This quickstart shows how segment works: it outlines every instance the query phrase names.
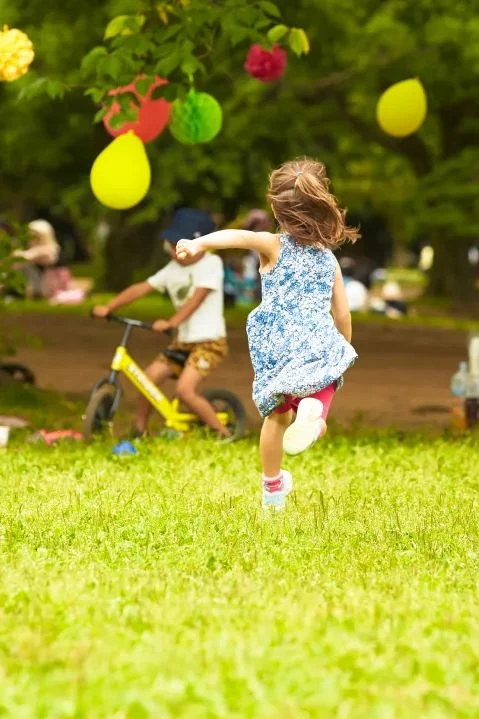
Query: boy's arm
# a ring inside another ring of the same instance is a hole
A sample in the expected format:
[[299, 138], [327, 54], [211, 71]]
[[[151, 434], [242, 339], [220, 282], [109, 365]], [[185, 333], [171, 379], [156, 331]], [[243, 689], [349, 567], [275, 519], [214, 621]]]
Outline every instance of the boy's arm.
[[193, 314], [206, 298], [211, 291], [211, 289], [207, 288], [197, 287], [193, 294], [177, 312], [168, 320], [159, 319], [153, 325], [153, 329], [158, 332], [163, 332], [169, 329], [177, 328]]
[[253, 250], [257, 252], [269, 261], [277, 259], [279, 241], [277, 235], [267, 232], [254, 232], [243, 230], [221, 230], [193, 240], [180, 240], [177, 245], [177, 256], [181, 259], [194, 256], [202, 252], [209, 250], [217, 250], [233, 248], [249, 250]]
[[348, 302], [343, 279], [341, 270], [337, 262], [335, 280], [333, 288], [332, 299], [332, 312], [335, 324], [338, 330], [345, 338], [349, 342], [351, 342], [352, 336], [352, 330], [351, 315]]
[[93, 309], [93, 313], [96, 317], [103, 318], [115, 310], [125, 305], [129, 304], [142, 297], [154, 291], [154, 288], [146, 281], [131, 285], [113, 298], [105, 305], [97, 306]]

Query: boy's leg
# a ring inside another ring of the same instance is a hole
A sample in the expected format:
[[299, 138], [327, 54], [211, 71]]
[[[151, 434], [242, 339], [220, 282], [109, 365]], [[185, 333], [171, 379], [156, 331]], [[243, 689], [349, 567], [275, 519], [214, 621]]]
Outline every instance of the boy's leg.
[[293, 418], [293, 412], [291, 410], [274, 413], [265, 418], [260, 436], [260, 451], [263, 474], [262, 493], [262, 505], [264, 509], [272, 508], [278, 510], [284, 509], [285, 501], [292, 488], [292, 479], [290, 473], [281, 469], [281, 462], [283, 454], [283, 437], [286, 430]]
[[177, 395], [202, 421], [221, 435], [226, 437], [230, 436], [229, 430], [220, 422], [212, 405], [203, 397], [199, 394], [198, 389], [203, 377], [201, 373], [193, 366], [187, 365], [183, 371], [177, 383]]
[[[152, 382], [158, 385], [167, 379], [173, 376], [174, 371], [171, 365], [164, 361], [160, 360], [155, 360], [145, 369], [145, 373]], [[153, 407], [145, 397], [140, 394], [138, 398], [136, 415], [134, 425], [135, 430], [139, 433], [144, 433], [147, 428], [149, 418]]]

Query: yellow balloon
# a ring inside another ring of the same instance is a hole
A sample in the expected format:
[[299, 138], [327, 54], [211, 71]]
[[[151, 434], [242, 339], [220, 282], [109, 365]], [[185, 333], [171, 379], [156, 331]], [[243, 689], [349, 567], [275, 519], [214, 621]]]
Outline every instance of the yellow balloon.
[[425, 91], [419, 79], [409, 79], [390, 86], [381, 96], [377, 105], [377, 121], [385, 133], [398, 138], [405, 137], [417, 131], [424, 122], [427, 111], [427, 100]]
[[113, 140], [98, 156], [93, 164], [90, 175], [90, 182], [93, 193], [99, 202], [109, 208], [119, 210], [129, 209], [138, 204], [146, 195], [149, 189], [151, 180], [151, 171], [149, 161], [142, 141], [135, 135], [133, 131], [129, 131]]

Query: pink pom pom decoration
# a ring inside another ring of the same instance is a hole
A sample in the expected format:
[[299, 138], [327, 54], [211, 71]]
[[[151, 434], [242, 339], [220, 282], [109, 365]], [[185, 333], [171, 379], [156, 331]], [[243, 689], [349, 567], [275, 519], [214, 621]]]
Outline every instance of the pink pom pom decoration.
[[247, 73], [264, 83], [272, 82], [282, 77], [285, 71], [287, 60], [287, 52], [275, 44], [271, 51], [265, 49], [255, 43], [249, 50], [244, 67]]

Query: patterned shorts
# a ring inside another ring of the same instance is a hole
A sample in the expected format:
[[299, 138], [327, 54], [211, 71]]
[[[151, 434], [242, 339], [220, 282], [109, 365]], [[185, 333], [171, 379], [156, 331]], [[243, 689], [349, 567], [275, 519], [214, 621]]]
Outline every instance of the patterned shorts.
[[[192, 367], [203, 377], [207, 376], [218, 367], [228, 354], [228, 346], [226, 338], [222, 338], [212, 341], [196, 343], [187, 343], [175, 342], [168, 347], [168, 350], [181, 351], [189, 352], [189, 355], [185, 363], [184, 367]], [[175, 377], [179, 376], [183, 369], [182, 365], [165, 356], [161, 353], [156, 360], [168, 364], [172, 370]]]

